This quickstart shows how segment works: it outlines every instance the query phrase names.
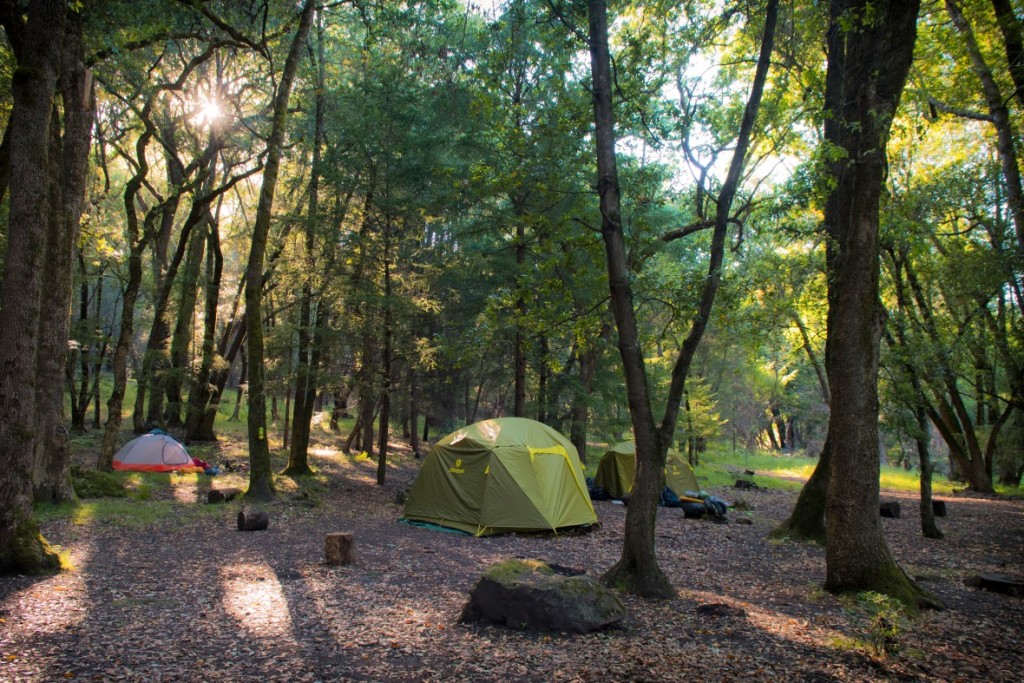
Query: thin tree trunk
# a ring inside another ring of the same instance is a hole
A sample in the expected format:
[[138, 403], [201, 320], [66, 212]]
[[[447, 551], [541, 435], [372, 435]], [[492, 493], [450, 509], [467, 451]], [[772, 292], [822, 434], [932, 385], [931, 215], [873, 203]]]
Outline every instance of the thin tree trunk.
[[[973, 68], [981, 83], [991, 119], [996, 130], [997, 140], [996, 147], [1002, 170], [1007, 205], [1014, 225], [1017, 239], [1018, 257], [1024, 257], [1024, 192], [1014, 134], [1011, 126], [1007, 100], [999, 90], [999, 86], [985, 60], [972, 29], [962, 12], [956, 0], [946, 0], [945, 5], [954, 26], [966, 46]], [[1019, 76], [1020, 66], [1014, 76]]]
[[295, 403], [291, 444], [286, 474], [313, 474], [308, 462], [308, 454], [311, 426], [319, 382], [319, 369], [321, 358], [322, 339], [327, 317], [324, 302], [316, 309], [314, 322], [314, 295], [313, 278], [318, 269], [316, 261], [316, 234], [319, 221], [319, 194], [321, 166], [321, 153], [325, 132], [325, 73], [322, 23], [318, 14], [316, 37], [316, 62], [317, 84], [315, 91], [315, 119], [308, 207], [305, 235], [306, 274], [302, 286], [298, 335], [298, 370], [295, 383]]
[[247, 343], [250, 367], [249, 388], [249, 408], [247, 425], [250, 469], [246, 498], [261, 500], [271, 500], [275, 494], [267, 432], [265, 377], [265, 355], [262, 313], [263, 299], [263, 268], [274, 197], [283, 149], [290, 93], [298, 66], [301, 50], [311, 25], [315, 2], [308, 0], [301, 13], [299, 25], [290, 47], [275, 98], [271, 131], [249, 257], [247, 264], [245, 295], [247, 318]]
[[725, 235], [731, 208], [745, 162], [770, 62], [778, 10], [778, 0], [769, 0], [766, 9], [765, 27], [753, 82], [742, 120], [734, 154], [718, 197], [708, 274], [697, 311], [674, 367], [664, 415], [660, 427], [655, 426], [642, 352], [639, 343], [622, 232], [619, 189], [615, 161], [615, 140], [611, 96], [610, 58], [608, 52], [606, 5], [600, 0], [589, 2], [590, 42], [598, 168], [598, 190], [613, 312], [618, 332], [637, 456], [633, 495], [627, 514], [622, 558], [602, 578], [607, 582], [621, 585], [641, 595], [667, 596], [675, 594], [657, 563], [654, 547], [655, 518], [661, 491], [666, 452], [674, 434], [689, 367], [707, 325], [720, 282]]
[[384, 286], [383, 319], [382, 377], [378, 445], [378, 461], [376, 482], [379, 487], [385, 483], [387, 468], [388, 440], [390, 421], [390, 406], [392, 383], [392, 338], [391, 319], [393, 306], [390, 255], [390, 229], [391, 223], [389, 218], [386, 223], [385, 229], [383, 274]]
[[203, 229], [209, 224], [204, 214], [203, 219], [190, 237], [190, 245], [180, 280], [179, 297], [174, 330], [171, 338], [169, 371], [164, 383], [164, 388], [167, 401], [165, 412], [165, 419], [167, 426], [175, 428], [182, 426], [183, 388], [191, 366], [191, 360], [189, 356], [189, 345], [193, 331], [192, 326], [199, 289], [199, 277], [208, 236]]
[[240, 417], [240, 409], [248, 389], [248, 362], [246, 349], [242, 348], [240, 351], [240, 369], [238, 385], [236, 391], [236, 399], [232, 415], [228, 421], [239, 421]]
[[621, 221], [620, 195], [615, 154], [615, 138], [606, 3], [602, 0], [589, 0], [588, 9], [597, 163], [597, 182], [611, 298], [611, 305], [618, 332], [618, 343], [626, 379], [627, 395], [636, 445], [637, 465], [631, 505], [627, 509], [626, 526], [621, 559], [601, 577], [604, 582], [644, 596], [666, 598], [676, 594], [658, 563], [655, 551], [655, 518], [665, 458], [665, 446], [660, 443], [650, 403], [650, 393], [637, 328]]
[[[219, 236], [219, 221], [212, 216], [207, 215], [208, 239], [206, 266], [204, 320], [200, 367], [190, 389], [185, 427], [186, 441], [215, 439], [210, 421], [211, 430], [207, 433], [202, 430], [205, 415], [210, 406], [213, 392], [218, 388], [210, 383], [213, 370], [219, 294], [223, 268], [223, 256], [221, 250]], [[212, 408], [215, 417], [218, 405], [214, 404]]]
[[1015, 88], [1015, 94], [1019, 104], [1024, 105], [1024, 43], [1021, 36], [1020, 18], [1015, 14], [1010, 0], [992, 0], [992, 4], [1000, 30], [1004, 38], [1004, 47], [1008, 65]]

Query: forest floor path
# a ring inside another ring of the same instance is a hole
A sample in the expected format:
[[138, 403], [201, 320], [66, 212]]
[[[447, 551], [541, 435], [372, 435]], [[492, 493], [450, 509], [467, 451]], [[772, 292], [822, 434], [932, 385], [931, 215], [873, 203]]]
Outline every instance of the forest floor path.
[[[319, 475], [282, 492], [278, 501], [261, 507], [272, 515], [268, 531], [237, 532], [236, 517], [243, 504], [205, 505], [207, 490], [243, 480], [242, 476], [185, 478], [158, 491], [170, 513], [146, 524], [105, 523], [78, 517], [45, 522], [44, 535], [68, 554], [75, 569], [50, 577], [0, 577], [0, 681], [545, 681], [1017, 681], [1024, 668], [1024, 600], [969, 588], [964, 581], [981, 572], [1024, 577], [1024, 501], [970, 496], [945, 496], [950, 514], [938, 520], [946, 538], [932, 541], [921, 536], [915, 496], [883, 492], [883, 500], [900, 499], [904, 516], [882, 521], [891, 550], [908, 572], [949, 607], [908, 619], [877, 611], [867, 599], [842, 599], [823, 592], [824, 552], [818, 547], [768, 540], [769, 531], [790, 512], [795, 492], [712, 490], [744, 508], [730, 511], [730, 524], [685, 519], [680, 509], [660, 509], [657, 531], [658, 559], [679, 592], [676, 599], [658, 602], [625, 596], [629, 616], [617, 627], [588, 635], [538, 634], [456, 623], [469, 591], [488, 563], [512, 557], [539, 558], [598, 575], [619, 559], [626, 508], [606, 501], [595, 503], [601, 528], [581, 535], [473, 538], [404, 525], [396, 497], [414, 478], [418, 463], [406, 454], [393, 454], [386, 485], [375, 486], [375, 460], [357, 461], [326, 448], [312, 457]], [[324, 565], [324, 535], [338, 530], [355, 532], [355, 563], [342, 568]], [[703, 616], [697, 606], [720, 602], [743, 609], [743, 617]], [[896, 624], [891, 633], [874, 615]]]

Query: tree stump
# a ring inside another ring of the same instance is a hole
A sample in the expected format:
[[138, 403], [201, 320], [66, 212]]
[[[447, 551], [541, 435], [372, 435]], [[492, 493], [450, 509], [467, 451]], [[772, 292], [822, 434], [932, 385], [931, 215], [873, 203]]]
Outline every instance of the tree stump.
[[947, 507], [945, 501], [937, 500], [932, 500], [932, 505], [933, 515], [936, 517], [945, 517], [947, 514]]
[[218, 503], [227, 502], [243, 494], [243, 490], [239, 488], [226, 488], [224, 489], [211, 489], [208, 493], [208, 503]]
[[354, 563], [354, 533], [350, 532], [336, 532], [327, 534], [325, 544], [326, 564], [331, 566], [344, 565], [348, 565]]
[[741, 479], [737, 479], [734, 485], [734, 488], [744, 490], [748, 490], [757, 489], [758, 487], [754, 482], [747, 480]]
[[880, 513], [881, 517], [892, 518], [899, 518], [901, 513], [900, 504], [895, 501], [880, 503]]
[[241, 531], [254, 531], [267, 529], [269, 524], [269, 513], [265, 511], [259, 511], [255, 510], [247, 512], [243, 510], [238, 513], [238, 529]]

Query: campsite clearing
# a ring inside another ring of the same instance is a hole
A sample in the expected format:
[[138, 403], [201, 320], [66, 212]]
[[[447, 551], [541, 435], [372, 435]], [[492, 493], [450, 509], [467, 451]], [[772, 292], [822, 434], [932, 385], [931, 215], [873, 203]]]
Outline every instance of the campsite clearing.
[[[0, 680], [258, 681], [579, 681], [782, 680], [805, 681], [1011, 681], [1023, 670], [1024, 600], [969, 588], [963, 581], [978, 573], [1024, 574], [1024, 501], [946, 496], [950, 515], [940, 521], [946, 540], [924, 540], [913, 514], [882, 521], [891, 546], [904, 567], [951, 608], [906, 620], [873, 596], [842, 600], [821, 591], [825, 561], [821, 548], [767, 541], [768, 531], [788, 513], [796, 494], [769, 490], [742, 492], [744, 509], [729, 513], [753, 523], [720, 525], [685, 519], [680, 509], [660, 509], [657, 541], [660, 561], [679, 593], [675, 600], [655, 602], [624, 596], [628, 614], [621, 627], [576, 637], [456, 624], [470, 588], [487, 565], [510, 557], [540, 558], [596, 576], [619, 558], [626, 507], [607, 501], [594, 503], [602, 528], [586, 535], [512, 535], [476, 538], [398, 524], [402, 509], [395, 496], [409, 485], [419, 463], [404, 453], [394, 457], [385, 487], [374, 486], [376, 463], [352, 458], [325, 447], [314, 451], [318, 477], [282, 481], [280, 501], [270, 505], [272, 522], [265, 532], [239, 533], [234, 519], [244, 503], [204, 504], [211, 485], [238, 485], [242, 473], [225, 477], [152, 475], [151, 499], [128, 501], [141, 509], [160, 505], [173, 513], [140, 527], [119, 518], [57, 517], [44, 522], [44, 533], [66, 553], [75, 569], [52, 577], [0, 577]], [[353, 531], [358, 548], [353, 565], [330, 567], [324, 563], [324, 536], [336, 531]], [[913, 511], [916, 502], [910, 495], [885, 493]], [[738, 495], [732, 489], [712, 490], [732, 502]], [[887, 620], [895, 632], [881, 633], [880, 620]], [[697, 609], [714, 603], [737, 609]]]

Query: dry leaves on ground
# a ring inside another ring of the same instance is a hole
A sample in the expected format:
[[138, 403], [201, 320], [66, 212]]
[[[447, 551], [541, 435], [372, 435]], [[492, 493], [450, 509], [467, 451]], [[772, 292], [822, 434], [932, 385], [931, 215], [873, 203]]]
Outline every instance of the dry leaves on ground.
[[[963, 580], [982, 572], [1024, 575], [1024, 501], [961, 496], [948, 499], [949, 516], [940, 520], [946, 539], [924, 540], [914, 515], [882, 520], [891, 548], [905, 568], [950, 608], [895, 622], [895, 633], [885, 639], [864, 602], [843, 600], [820, 591], [825, 561], [821, 548], [768, 541], [768, 532], [791, 510], [793, 493], [761, 490], [741, 493], [750, 511], [733, 511], [731, 517], [749, 516], [753, 523], [720, 525], [684, 519], [680, 509], [660, 509], [657, 543], [660, 562], [679, 591], [677, 599], [659, 602], [627, 597], [628, 617], [619, 627], [589, 635], [535, 634], [456, 623], [469, 589], [487, 564], [510, 557], [535, 557], [600, 575], [620, 554], [625, 507], [597, 502], [601, 528], [585, 535], [472, 538], [402, 525], [395, 495], [414, 477], [417, 461], [395, 456], [385, 487], [374, 486], [375, 464], [324, 451], [315, 462], [321, 473], [316, 505], [287, 493], [270, 505], [271, 527], [264, 532], [239, 533], [234, 522], [241, 503], [224, 505], [217, 515], [174, 515], [141, 529], [101, 523], [50, 522], [44, 534], [69, 552], [76, 569], [49, 578], [0, 577], [0, 681], [454, 681], [759, 681], [1017, 681], [1024, 666], [1020, 648], [1024, 600], [967, 588]], [[345, 568], [323, 564], [325, 534], [336, 530], [356, 533], [356, 563]], [[203, 477], [199, 485], [167, 493], [181, 511], [204, 504], [209, 484]], [[719, 603], [743, 609], [743, 616], [700, 615], [698, 605]], [[903, 503], [904, 511], [917, 509], [913, 496], [884, 494]], [[714, 493], [732, 501], [735, 491], [721, 490]]]

